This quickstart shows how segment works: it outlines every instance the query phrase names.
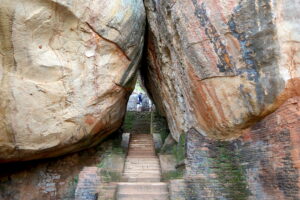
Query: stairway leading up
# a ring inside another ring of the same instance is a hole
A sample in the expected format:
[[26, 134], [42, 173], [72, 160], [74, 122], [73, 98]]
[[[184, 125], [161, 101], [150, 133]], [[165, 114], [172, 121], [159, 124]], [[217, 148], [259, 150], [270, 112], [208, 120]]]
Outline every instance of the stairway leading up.
[[155, 153], [153, 139], [152, 135], [148, 134], [132, 134], [129, 145], [128, 154], [126, 158], [124, 170], [122, 180], [123, 182], [118, 183], [117, 188], [117, 200], [169, 200], [168, 184], [161, 181], [161, 172], [159, 160]]

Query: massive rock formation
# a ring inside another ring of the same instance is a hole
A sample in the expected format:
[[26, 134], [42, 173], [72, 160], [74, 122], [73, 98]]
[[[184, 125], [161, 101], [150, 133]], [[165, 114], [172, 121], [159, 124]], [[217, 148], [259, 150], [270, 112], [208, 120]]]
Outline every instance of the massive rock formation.
[[300, 4], [297, 0], [286, 1], [250, 0], [184, 0], [180, 1], [170, 0], [145, 0], [149, 26], [147, 54], [149, 67], [144, 73], [146, 84], [160, 110], [166, 114], [173, 136], [178, 140], [180, 133], [187, 132], [192, 128], [197, 131], [212, 138], [221, 138], [225, 139], [236, 137], [245, 128], [274, 111], [288, 98], [299, 95], [300, 56], [300, 16], [299, 12]]
[[126, 103], [135, 79], [135, 74], [142, 50], [145, 19], [145, 13], [142, 0], [118, 0], [112, 1], [96, 0], [1, 0], [0, 11], [0, 131], [0, 162], [35, 159], [59, 155], [94, 145], [121, 125], [126, 107]]

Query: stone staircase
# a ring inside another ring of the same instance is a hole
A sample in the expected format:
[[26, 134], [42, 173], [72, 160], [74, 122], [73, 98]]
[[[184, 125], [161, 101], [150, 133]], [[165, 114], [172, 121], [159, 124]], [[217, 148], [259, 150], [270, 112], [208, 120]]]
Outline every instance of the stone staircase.
[[[169, 196], [168, 183], [161, 182], [161, 168], [159, 160], [156, 155], [152, 135], [148, 134], [131, 134], [130, 139], [127, 156], [124, 165], [123, 174], [122, 172], [121, 182], [103, 182], [100, 175], [103, 169], [104, 168], [92, 167], [85, 167], [80, 173], [75, 195], [75, 200], [111, 200], [115, 199], [120, 200], [168, 200]], [[118, 162], [114, 158], [114, 162]], [[114, 165], [120, 164], [119, 162]]]
[[161, 172], [159, 160], [155, 153], [152, 135], [148, 134], [132, 134], [130, 140], [127, 158], [126, 158], [122, 181], [124, 181], [117, 184], [117, 192], [116, 196], [117, 200], [168, 200], [169, 198], [168, 187], [168, 183], [161, 182]]

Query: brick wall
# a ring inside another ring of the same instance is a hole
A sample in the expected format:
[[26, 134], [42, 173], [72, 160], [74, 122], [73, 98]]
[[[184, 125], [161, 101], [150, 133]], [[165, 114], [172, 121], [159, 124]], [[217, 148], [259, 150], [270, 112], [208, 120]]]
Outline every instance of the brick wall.
[[186, 171], [187, 199], [209, 199], [210, 197], [216, 199], [232, 199], [236, 200], [245, 199], [259, 199], [272, 200], [289, 199], [293, 200], [300, 199], [299, 189], [300, 190], [300, 131], [300, 97], [296, 97], [289, 100], [275, 112], [253, 126], [246, 130], [242, 137], [231, 141], [220, 141], [210, 140], [191, 129], [187, 134], [186, 145], [186, 154], [187, 160]]

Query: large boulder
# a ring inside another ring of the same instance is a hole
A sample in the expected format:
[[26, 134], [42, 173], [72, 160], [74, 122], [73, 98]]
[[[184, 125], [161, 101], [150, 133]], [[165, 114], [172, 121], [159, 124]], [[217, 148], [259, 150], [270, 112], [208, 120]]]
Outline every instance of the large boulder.
[[167, 117], [171, 131], [175, 139], [179, 140], [179, 135], [193, 128], [202, 134], [213, 138], [226, 139], [234, 137], [240, 134], [241, 130], [249, 126], [275, 110], [287, 99], [293, 96], [299, 95], [300, 53], [300, 2], [296, 0], [287, 1], [251, 0], [184, 0], [180, 1], [170, 0], [146, 0], [145, 2], [149, 26], [147, 48], [148, 68], [143, 73], [146, 85], [151, 94], [157, 106]]
[[60, 155], [95, 145], [105, 137], [119, 128], [122, 122], [126, 108], [126, 104], [136, 78], [137, 65], [142, 54], [145, 19], [145, 12], [142, 0], [117, 0], [111, 1], [101, 0], [1, 0], [0, 11], [0, 162], [19, 161], [35, 159]]

